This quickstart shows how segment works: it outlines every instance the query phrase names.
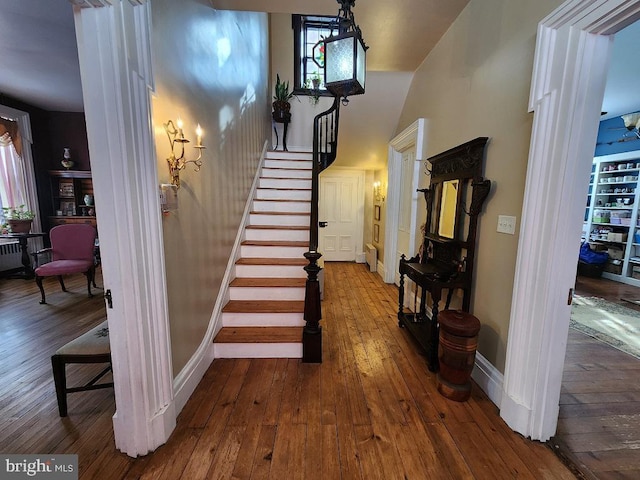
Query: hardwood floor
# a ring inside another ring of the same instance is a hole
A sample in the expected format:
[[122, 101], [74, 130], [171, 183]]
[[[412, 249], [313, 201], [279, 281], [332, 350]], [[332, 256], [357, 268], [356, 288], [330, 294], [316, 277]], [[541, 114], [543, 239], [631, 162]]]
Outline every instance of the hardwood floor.
[[78, 453], [81, 479], [196, 479], [201, 478], [346, 479], [570, 479], [574, 476], [545, 444], [528, 440], [510, 430], [498, 416], [497, 409], [475, 385], [468, 403], [451, 402], [437, 393], [434, 375], [427, 370], [425, 359], [407, 333], [396, 325], [397, 291], [361, 265], [349, 263], [326, 263], [323, 309], [324, 363], [316, 365], [289, 359], [247, 360], [215, 360], [178, 418], [178, 424], [168, 443], [145, 457], [133, 459], [115, 451], [111, 427], [114, 404], [110, 390], [73, 394], [67, 419], [58, 418], [48, 357], [56, 347], [102, 320], [102, 299], [83, 300], [80, 285], [72, 289], [79, 293], [47, 295], [52, 305], [39, 306], [34, 284], [0, 279], [0, 355], [2, 378], [0, 389], [0, 453]]
[[[570, 328], [560, 402], [560, 411], [557, 434], [552, 440], [562, 454], [576, 464], [586, 479], [640, 479], [640, 369], [640, 360]], [[578, 277], [575, 293], [586, 296], [596, 296], [638, 310], [640, 309], [620, 298], [640, 298], [640, 289], [609, 280]]]

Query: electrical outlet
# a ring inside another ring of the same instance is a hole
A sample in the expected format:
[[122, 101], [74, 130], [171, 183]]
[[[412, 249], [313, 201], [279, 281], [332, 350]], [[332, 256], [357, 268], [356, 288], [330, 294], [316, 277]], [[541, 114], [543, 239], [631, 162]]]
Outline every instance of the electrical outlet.
[[509, 234], [513, 235], [515, 234], [516, 218], [515, 216], [498, 215], [497, 232]]

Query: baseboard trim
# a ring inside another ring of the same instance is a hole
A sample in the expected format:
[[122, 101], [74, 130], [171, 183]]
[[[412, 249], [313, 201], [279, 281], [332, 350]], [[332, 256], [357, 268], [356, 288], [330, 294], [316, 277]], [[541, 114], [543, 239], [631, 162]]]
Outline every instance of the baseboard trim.
[[487, 395], [492, 402], [500, 409], [503, 396], [503, 374], [496, 369], [484, 356], [476, 352], [475, 366], [472, 372], [472, 378]]
[[378, 274], [383, 280], [384, 281], [385, 276], [385, 272], [384, 263], [380, 260], [377, 261], [377, 266], [376, 271]]

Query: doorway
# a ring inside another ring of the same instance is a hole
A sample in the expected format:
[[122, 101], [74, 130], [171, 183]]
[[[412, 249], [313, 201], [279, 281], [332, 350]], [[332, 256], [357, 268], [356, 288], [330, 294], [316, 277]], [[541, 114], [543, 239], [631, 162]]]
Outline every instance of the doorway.
[[364, 172], [334, 168], [324, 172], [320, 176], [320, 193], [319, 216], [320, 220], [319, 239], [319, 250], [322, 254], [324, 261], [355, 261], [357, 248], [362, 245], [363, 217], [362, 210], [364, 190]]
[[425, 122], [424, 118], [419, 118], [389, 142], [387, 206], [386, 213], [385, 230], [384, 271], [383, 279], [387, 283], [398, 283], [397, 268], [400, 254], [413, 256], [416, 252], [416, 241], [417, 219], [419, 175], [421, 163], [424, 159], [425, 145]]
[[501, 409], [501, 416], [511, 428], [533, 439], [546, 441], [555, 433], [559, 410], [560, 389], [570, 314], [567, 295], [574, 282], [579, 243], [572, 240], [579, 239], [584, 209], [584, 188], [590, 175], [591, 165], [583, 160], [593, 156], [611, 44], [609, 36], [640, 18], [640, 0], [598, 2], [571, 0], [566, 2], [539, 24], [529, 109], [535, 112], [533, 126], [512, 303]]

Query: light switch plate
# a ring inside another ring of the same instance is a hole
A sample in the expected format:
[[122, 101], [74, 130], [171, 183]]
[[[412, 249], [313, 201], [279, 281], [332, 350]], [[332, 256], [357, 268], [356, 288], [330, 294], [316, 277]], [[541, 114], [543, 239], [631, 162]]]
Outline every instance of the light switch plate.
[[498, 219], [497, 232], [515, 235], [516, 217], [514, 216], [498, 215]]

